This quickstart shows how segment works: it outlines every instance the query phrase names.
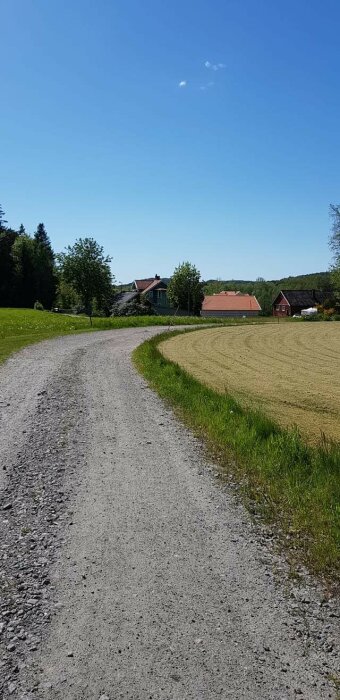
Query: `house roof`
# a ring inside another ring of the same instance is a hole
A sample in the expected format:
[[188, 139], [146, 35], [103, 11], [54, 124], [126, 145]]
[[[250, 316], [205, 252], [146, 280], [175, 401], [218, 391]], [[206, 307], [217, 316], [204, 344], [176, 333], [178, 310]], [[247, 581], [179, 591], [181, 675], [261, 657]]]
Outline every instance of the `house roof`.
[[[217, 294], [231, 296], [239, 295], [242, 293], [238, 291], [222, 291]], [[216, 294], [212, 295], [215, 296], [216, 296]]]
[[114, 304], [120, 307], [124, 306], [127, 303], [138, 297], [138, 293], [136, 289], [135, 291], [126, 291], [117, 293], [114, 298]]
[[151, 277], [153, 278], [148, 278], [136, 280], [134, 280], [134, 284], [135, 284], [137, 290], [140, 291], [140, 292], [145, 290], [151, 283], [155, 281], [155, 277]]
[[168, 286], [164, 285], [164, 281], [160, 279], [153, 279], [151, 283], [145, 288], [143, 289], [142, 293], [144, 294], [158, 287], [159, 290], [166, 291], [167, 287]]
[[161, 283], [163, 284], [163, 288], [165, 289], [167, 288], [167, 284], [169, 280], [166, 278], [161, 278], [157, 273], [154, 277], [150, 278], [138, 279], [134, 280], [134, 284], [137, 291], [143, 293], [150, 290], [154, 288]]
[[290, 306], [297, 307], [307, 308], [315, 306], [317, 304], [322, 304], [330, 296], [331, 292], [322, 292], [324, 291], [309, 289], [311, 290], [281, 290], [273, 302], [273, 304], [277, 303], [277, 300], [281, 293], [283, 294]]
[[205, 296], [202, 306], [202, 310], [211, 311], [261, 311], [261, 308], [255, 296], [252, 295], [232, 292], [222, 292], [220, 293], [209, 296]]

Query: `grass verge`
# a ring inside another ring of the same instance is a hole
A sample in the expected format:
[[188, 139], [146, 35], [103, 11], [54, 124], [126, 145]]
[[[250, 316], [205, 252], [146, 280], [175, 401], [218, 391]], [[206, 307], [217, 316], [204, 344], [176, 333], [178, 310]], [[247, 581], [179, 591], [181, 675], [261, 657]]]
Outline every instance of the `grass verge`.
[[[194, 317], [154, 316], [93, 318], [91, 328], [88, 317], [82, 316], [70, 316], [29, 309], [7, 308], [0, 308], [0, 363], [4, 361], [9, 355], [27, 345], [58, 336], [66, 335], [81, 332], [88, 332], [135, 327], [170, 325], [174, 326], [213, 323], [221, 323], [221, 319], [206, 319]], [[235, 319], [239, 324], [257, 321], [262, 323], [268, 319], [260, 318], [256, 319]]]
[[136, 366], [150, 384], [196, 434], [203, 438], [209, 450], [218, 461], [224, 471], [235, 475], [246, 494], [256, 501], [263, 516], [279, 526], [294, 558], [307, 564], [310, 570], [337, 584], [340, 579], [340, 444], [325, 443], [314, 448], [305, 444], [297, 430], [284, 430], [262, 413], [244, 408], [229, 394], [221, 395], [200, 383], [178, 365], [166, 359], [156, 347], [170, 334], [164, 333], [145, 342], [134, 351], [133, 358]]

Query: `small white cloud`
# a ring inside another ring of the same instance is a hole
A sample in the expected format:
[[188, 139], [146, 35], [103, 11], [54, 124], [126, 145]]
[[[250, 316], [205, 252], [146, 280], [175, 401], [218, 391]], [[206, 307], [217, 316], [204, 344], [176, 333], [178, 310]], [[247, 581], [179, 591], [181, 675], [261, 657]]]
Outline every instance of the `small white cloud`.
[[208, 69], [210, 69], [216, 72], [217, 71], [225, 68], [226, 67], [225, 64], [221, 63], [213, 64], [211, 62], [207, 61], [205, 61], [204, 66]]
[[212, 80], [204, 85], [202, 85], [200, 86], [200, 90], [204, 91], [209, 89], [210, 88], [214, 86], [214, 82]]
[[178, 87], [182, 88], [186, 87], [187, 83], [187, 82], [188, 81], [184, 80], [179, 82]]

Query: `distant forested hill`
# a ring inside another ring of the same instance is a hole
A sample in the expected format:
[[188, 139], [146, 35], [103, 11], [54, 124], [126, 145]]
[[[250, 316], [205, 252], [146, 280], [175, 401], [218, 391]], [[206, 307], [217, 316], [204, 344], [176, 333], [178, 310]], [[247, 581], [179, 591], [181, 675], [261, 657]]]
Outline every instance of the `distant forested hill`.
[[281, 288], [290, 289], [312, 289], [327, 290], [332, 288], [330, 272], [320, 272], [318, 273], [313, 273], [305, 275], [295, 276], [296, 277], [291, 276], [277, 281], [272, 281]]

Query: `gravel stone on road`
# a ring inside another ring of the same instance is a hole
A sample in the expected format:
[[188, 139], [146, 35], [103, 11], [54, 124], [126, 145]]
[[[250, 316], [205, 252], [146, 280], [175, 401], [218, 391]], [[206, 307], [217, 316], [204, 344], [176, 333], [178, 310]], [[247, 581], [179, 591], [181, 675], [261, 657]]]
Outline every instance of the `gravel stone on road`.
[[0, 698], [20, 700], [150, 700], [214, 700], [220, 698], [239, 700], [337, 699], [335, 680], [339, 678], [339, 604], [306, 575], [299, 585], [290, 579], [288, 564], [275, 550], [275, 534], [252, 520], [231, 485], [216, 480], [217, 472], [205, 456], [201, 443], [184, 428], [132, 367], [131, 350], [161, 328], [141, 328], [69, 336], [28, 347], [8, 360], [0, 369]]

